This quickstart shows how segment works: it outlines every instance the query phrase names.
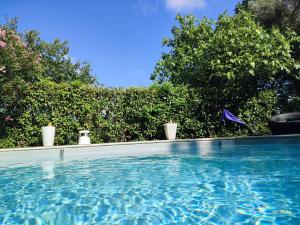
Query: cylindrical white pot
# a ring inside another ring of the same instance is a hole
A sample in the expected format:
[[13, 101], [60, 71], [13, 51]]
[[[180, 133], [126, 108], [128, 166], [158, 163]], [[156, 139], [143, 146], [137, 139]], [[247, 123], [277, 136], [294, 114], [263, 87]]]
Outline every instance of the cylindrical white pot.
[[90, 137], [86, 136], [82, 136], [78, 138], [80, 139], [79, 140], [78, 144], [81, 145], [86, 145], [91, 144], [90, 141]]
[[175, 140], [176, 138], [177, 124], [175, 123], [168, 123], [164, 124], [164, 129], [167, 140]]
[[55, 131], [55, 127], [51, 126], [45, 126], [47, 127], [42, 127], [42, 134], [43, 146], [48, 146], [46, 147], [52, 146], [54, 145]]

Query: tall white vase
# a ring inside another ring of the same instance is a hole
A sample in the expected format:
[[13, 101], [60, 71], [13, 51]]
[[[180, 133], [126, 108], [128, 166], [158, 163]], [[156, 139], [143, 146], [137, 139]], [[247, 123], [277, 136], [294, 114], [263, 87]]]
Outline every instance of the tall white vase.
[[55, 127], [51, 126], [45, 126], [47, 127], [42, 127], [42, 134], [43, 146], [48, 147], [52, 146], [54, 145], [55, 131]]
[[176, 123], [168, 123], [164, 124], [164, 129], [167, 140], [174, 140], [176, 139], [177, 125]]

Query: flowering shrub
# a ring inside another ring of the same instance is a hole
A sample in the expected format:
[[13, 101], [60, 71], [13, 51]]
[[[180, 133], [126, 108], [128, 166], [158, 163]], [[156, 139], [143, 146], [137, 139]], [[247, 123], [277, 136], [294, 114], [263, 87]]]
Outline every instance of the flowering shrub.
[[0, 29], [0, 48], [5, 48], [6, 46], [6, 41], [5, 43], [6, 35], [6, 30], [2, 29]]
[[27, 85], [42, 81], [43, 80], [52, 80], [56, 82], [70, 82], [76, 80], [83, 83], [94, 83], [95, 79], [90, 75], [90, 64], [72, 63], [70, 56], [68, 54], [69, 49], [67, 41], [61, 42], [57, 39], [52, 43], [43, 42], [40, 38], [38, 32], [34, 31], [30, 31], [25, 33], [18, 33], [15, 19], [4, 25], [0, 25], [0, 136], [5, 136], [6, 134], [7, 127], [13, 127], [16, 121], [14, 120], [19, 112], [19, 108], [17, 108], [18, 102], [23, 98], [22, 94]]
[[69, 54], [69, 48], [67, 40], [62, 42], [58, 39], [56, 39], [51, 43], [46, 42], [41, 39], [38, 32], [33, 30], [26, 32], [18, 33], [16, 19], [12, 19], [7, 22], [8, 23], [0, 26], [0, 78], [5, 79], [20, 79], [26, 82], [34, 82], [46, 79], [56, 82], [70, 82], [77, 80], [83, 83], [95, 83], [95, 79], [91, 74], [90, 64], [86, 63], [81, 63], [79, 62], [73, 63]]
[[13, 114], [15, 114], [18, 109], [15, 106], [22, 96], [20, 96], [21, 89], [24, 88], [24, 84], [27, 82], [34, 82], [39, 81], [41, 74], [42, 70], [42, 66], [39, 59], [39, 54], [35, 51], [28, 47], [24, 41], [23, 42], [21, 38], [14, 30], [4, 26], [5, 27], [0, 27], [0, 129], [4, 126], [11, 126], [13, 121]]
[[38, 53], [27, 47], [25, 43], [21, 39], [19, 35], [14, 31], [10, 29], [6, 28], [0, 28], [0, 35], [1, 39], [0, 44], [0, 78], [3, 82], [7, 82], [19, 78], [25, 81], [31, 82], [38, 81], [42, 71], [39, 55]]

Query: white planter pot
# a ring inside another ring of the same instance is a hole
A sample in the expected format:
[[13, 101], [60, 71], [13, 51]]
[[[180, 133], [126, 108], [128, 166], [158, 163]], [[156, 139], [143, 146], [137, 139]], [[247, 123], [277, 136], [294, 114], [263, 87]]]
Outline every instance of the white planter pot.
[[82, 136], [84, 137], [80, 137], [78, 143], [80, 145], [86, 145], [91, 144], [90, 141], [90, 137], [88, 137]]
[[55, 127], [51, 126], [45, 126], [47, 127], [42, 127], [42, 134], [43, 146], [48, 146], [46, 147], [52, 146], [54, 145], [55, 131]]
[[167, 140], [175, 140], [176, 138], [177, 124], [175, 123], [168, 123], [164, 124], [164, 129]]

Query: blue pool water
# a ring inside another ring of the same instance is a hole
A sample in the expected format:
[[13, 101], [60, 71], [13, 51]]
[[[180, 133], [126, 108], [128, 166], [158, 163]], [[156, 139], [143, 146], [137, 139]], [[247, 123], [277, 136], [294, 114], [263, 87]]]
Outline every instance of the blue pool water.
[[192, 145], [188, 150], [182, 151], [175, 146], [171, 148], [168, 154], [133, 157], [116, 157], [85, 160], [66, 160], [58, 162], [45, 161], [28, 165], [4, 166], [0, 167], [0, 224], [60, 224], [64, 225], [73, 224], [300, 224], [300, 139], [291, 142], [277, 143], [242, 143], [223, 145], [219, 141], [203, 150]]

